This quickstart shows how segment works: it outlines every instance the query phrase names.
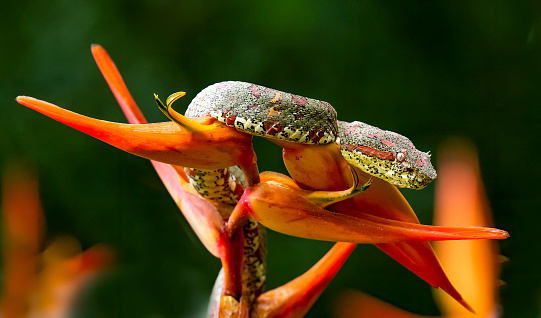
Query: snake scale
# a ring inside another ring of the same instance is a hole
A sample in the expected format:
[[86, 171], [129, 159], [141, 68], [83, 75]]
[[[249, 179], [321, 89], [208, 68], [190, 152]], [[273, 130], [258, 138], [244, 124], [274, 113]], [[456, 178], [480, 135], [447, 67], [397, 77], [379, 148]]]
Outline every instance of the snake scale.
[[[388, 131], [357, 121], [349, 123], [337, 120], [337, 113], [329, 103], [284, 92], [249, 83], [234, 81], [215, 83], [202, 90], [192, 101], [185, 112], [185, 117], [212, 117], [225, 124], [243, 132], [268, 138], [315, 145], [337, 142], [344, 158], [352, 165], [371, 175], [385, 180], [398, 187], [421, 189], [436, 178], [436, 172], [430, 162], [430, 154], [417, 150], [409, 139], [392, 131]], [[185, 169], [192, 185], [204, 198], [230, 204], [236, 204], [245, 186], [242, 172], [238, 167], [213, 170]], [[251, 304], [262, 291], [266, 278], [264, 228], [251, 218], [243, 230], [246, 236], [242, 278], [243, 294]]]

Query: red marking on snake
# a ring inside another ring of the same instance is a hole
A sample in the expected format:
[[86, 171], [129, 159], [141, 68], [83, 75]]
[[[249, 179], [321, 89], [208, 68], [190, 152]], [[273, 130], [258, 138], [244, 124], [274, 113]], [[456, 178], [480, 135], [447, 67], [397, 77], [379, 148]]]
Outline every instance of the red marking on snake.
[[417, 159], [416, 160], [416, 164], [419, 166], [423, 166], [423, 162], [421, 160]]
[[292, 95], [292, 99], [295, 104], [302, 107], [306, 105], [307, 99], [304, 97], [299, 97], [295, 95]]
[[350, 151], [357, 150], [360, 152], [370, 156], [376, 157], [383, 160], [394, 160], [396, 155], [392, 152], [382, 151], [372, 148], [366, 146], [354, 145], [347, 145], [347, 150]]
[[187, 169], [187, 173], [189, 175], [187, 176], [194, 177], [198, 174], [193, 170], [191, 169]]
[[226, 86], [230, 84], [226, 82], [223, 82], [219, 84], [217, 89], [220, 90], [224, 88]]
[[425, 159], [423, 159], [421, 160], [423, 164], [428, 165], [428, 161]]
[[261, 97], [261, 93], [260, 86], [253, 84], [248, 88], [253, 95], [258, 98]]
[[382, 141], [381, 139], [381, 143], [387, 146], [394, 147], [397, 145], [391, 141], [384, 139]]
[[322, 104], [327, 107], [330, 112], [335, 112], [334, 108], [327, 102], [323, 101], [321, 101]]
[[280, 125], [275, 123], [275, 124], [266, 130], [266, 133], [270, 135], [274, 135], [282, 131], [283, 129], [284, 128]]
[[270, 131], [274, 124], [274, 121], [273, 120], [269, 120], [264, 123], [264, 128], [267, 133]]
[[324, 133], [318, 130], [311, 130], [309, 133], [310, 138], [316, 143], [323, 137]]
[[358, 129], [360, 127], [356, 126], [352, 126], [348, 128], [344, 133], [345, 136], [349, 135], [352, 132]]
[[235, 115], [230, 115], [226, 117], [226, 124], [229, 125], [234, 125], [236, 117]]

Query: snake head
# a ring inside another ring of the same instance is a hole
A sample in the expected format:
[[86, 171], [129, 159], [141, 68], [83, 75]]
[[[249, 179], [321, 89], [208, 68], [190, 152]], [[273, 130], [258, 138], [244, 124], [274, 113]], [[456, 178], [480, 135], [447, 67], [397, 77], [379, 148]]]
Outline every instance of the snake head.
[[342, 154], [349, 163], [369, 174], [382, 179], [398, 187], [416, 189], [422, 189], [438, 176], [430, 161], [430, 154], [417, 150], [411, 141], [406, 137], [391, 131], [387, 131], [358, 121], [349, 123], [338, 121], [339, 133], [339, 142]]

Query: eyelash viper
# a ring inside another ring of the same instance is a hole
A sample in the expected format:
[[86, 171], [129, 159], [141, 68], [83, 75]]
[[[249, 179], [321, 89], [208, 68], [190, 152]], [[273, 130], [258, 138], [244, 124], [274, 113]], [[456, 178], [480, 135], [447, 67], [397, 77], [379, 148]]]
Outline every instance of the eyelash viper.
[[430, 161], [430, 154], [419, 151], [407, 137], [357, 121], [350, 123], [337, 121], [337, 113], [329, 103], [284, 92], [245, 82], [227, 81], [211, 85], [203, 90], [192, 100], [185, 113], [186, 117], [213, 117], [230, 126], [247, 133], [273, 139], [278, 139], [308, 144], [321, 144], [339, 142], [343, 157], [351, 164], [371, 175], [385, 180], [398, 187], [421, 189], [435, 179], [437, 175]]

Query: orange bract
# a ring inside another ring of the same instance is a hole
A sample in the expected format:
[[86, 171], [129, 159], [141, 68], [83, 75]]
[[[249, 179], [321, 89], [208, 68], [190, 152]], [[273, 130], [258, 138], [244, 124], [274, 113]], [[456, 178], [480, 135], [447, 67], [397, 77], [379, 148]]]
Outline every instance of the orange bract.
[[[380, 217], [358, 211], [343, 213], [345, 206], [340, 206], [328, 211], [309, 199], [314, 191], [303, 190], [293, 184], [289, 178], [282, 175], [280, 183], [280, 174], [265, 172], [261, 174], [261, 183], [246, 189], [239, 206], [246, 201], [247, 213], [262, 224], [276, 231], [290, 235], [311, 239], [341, 242], [364, 243], [385, 243], [392, 242], [478, 239], [501, 239], [507, 237], [507, 232], [496, 229], [475, 227], [438, 227], [400, 221]], [[359, 196], [370, 195], [371, 187], [367, 191]], [[329, 196], [334, 196], [333, 192], [328, 191]], [[267, 180], [268, 175], [272, 176]]]
[[21, 104], [44, 114], [49, 117], [125, 151], [142, 157], [170, 164], [205, 169], [212, 169], [223, 168], [238, 164], [246, 165], [252, 162], [253, 152], [251, 142], [251, 136], [241, 133], [218, 122], [213, 123], [208, 130], [196, 133], [189, 133], [171, 122], [151, 124], [123, 124], [95, 119], [66, 110], [53, 104], [30, 97], [20, 96], [16, 100]]

